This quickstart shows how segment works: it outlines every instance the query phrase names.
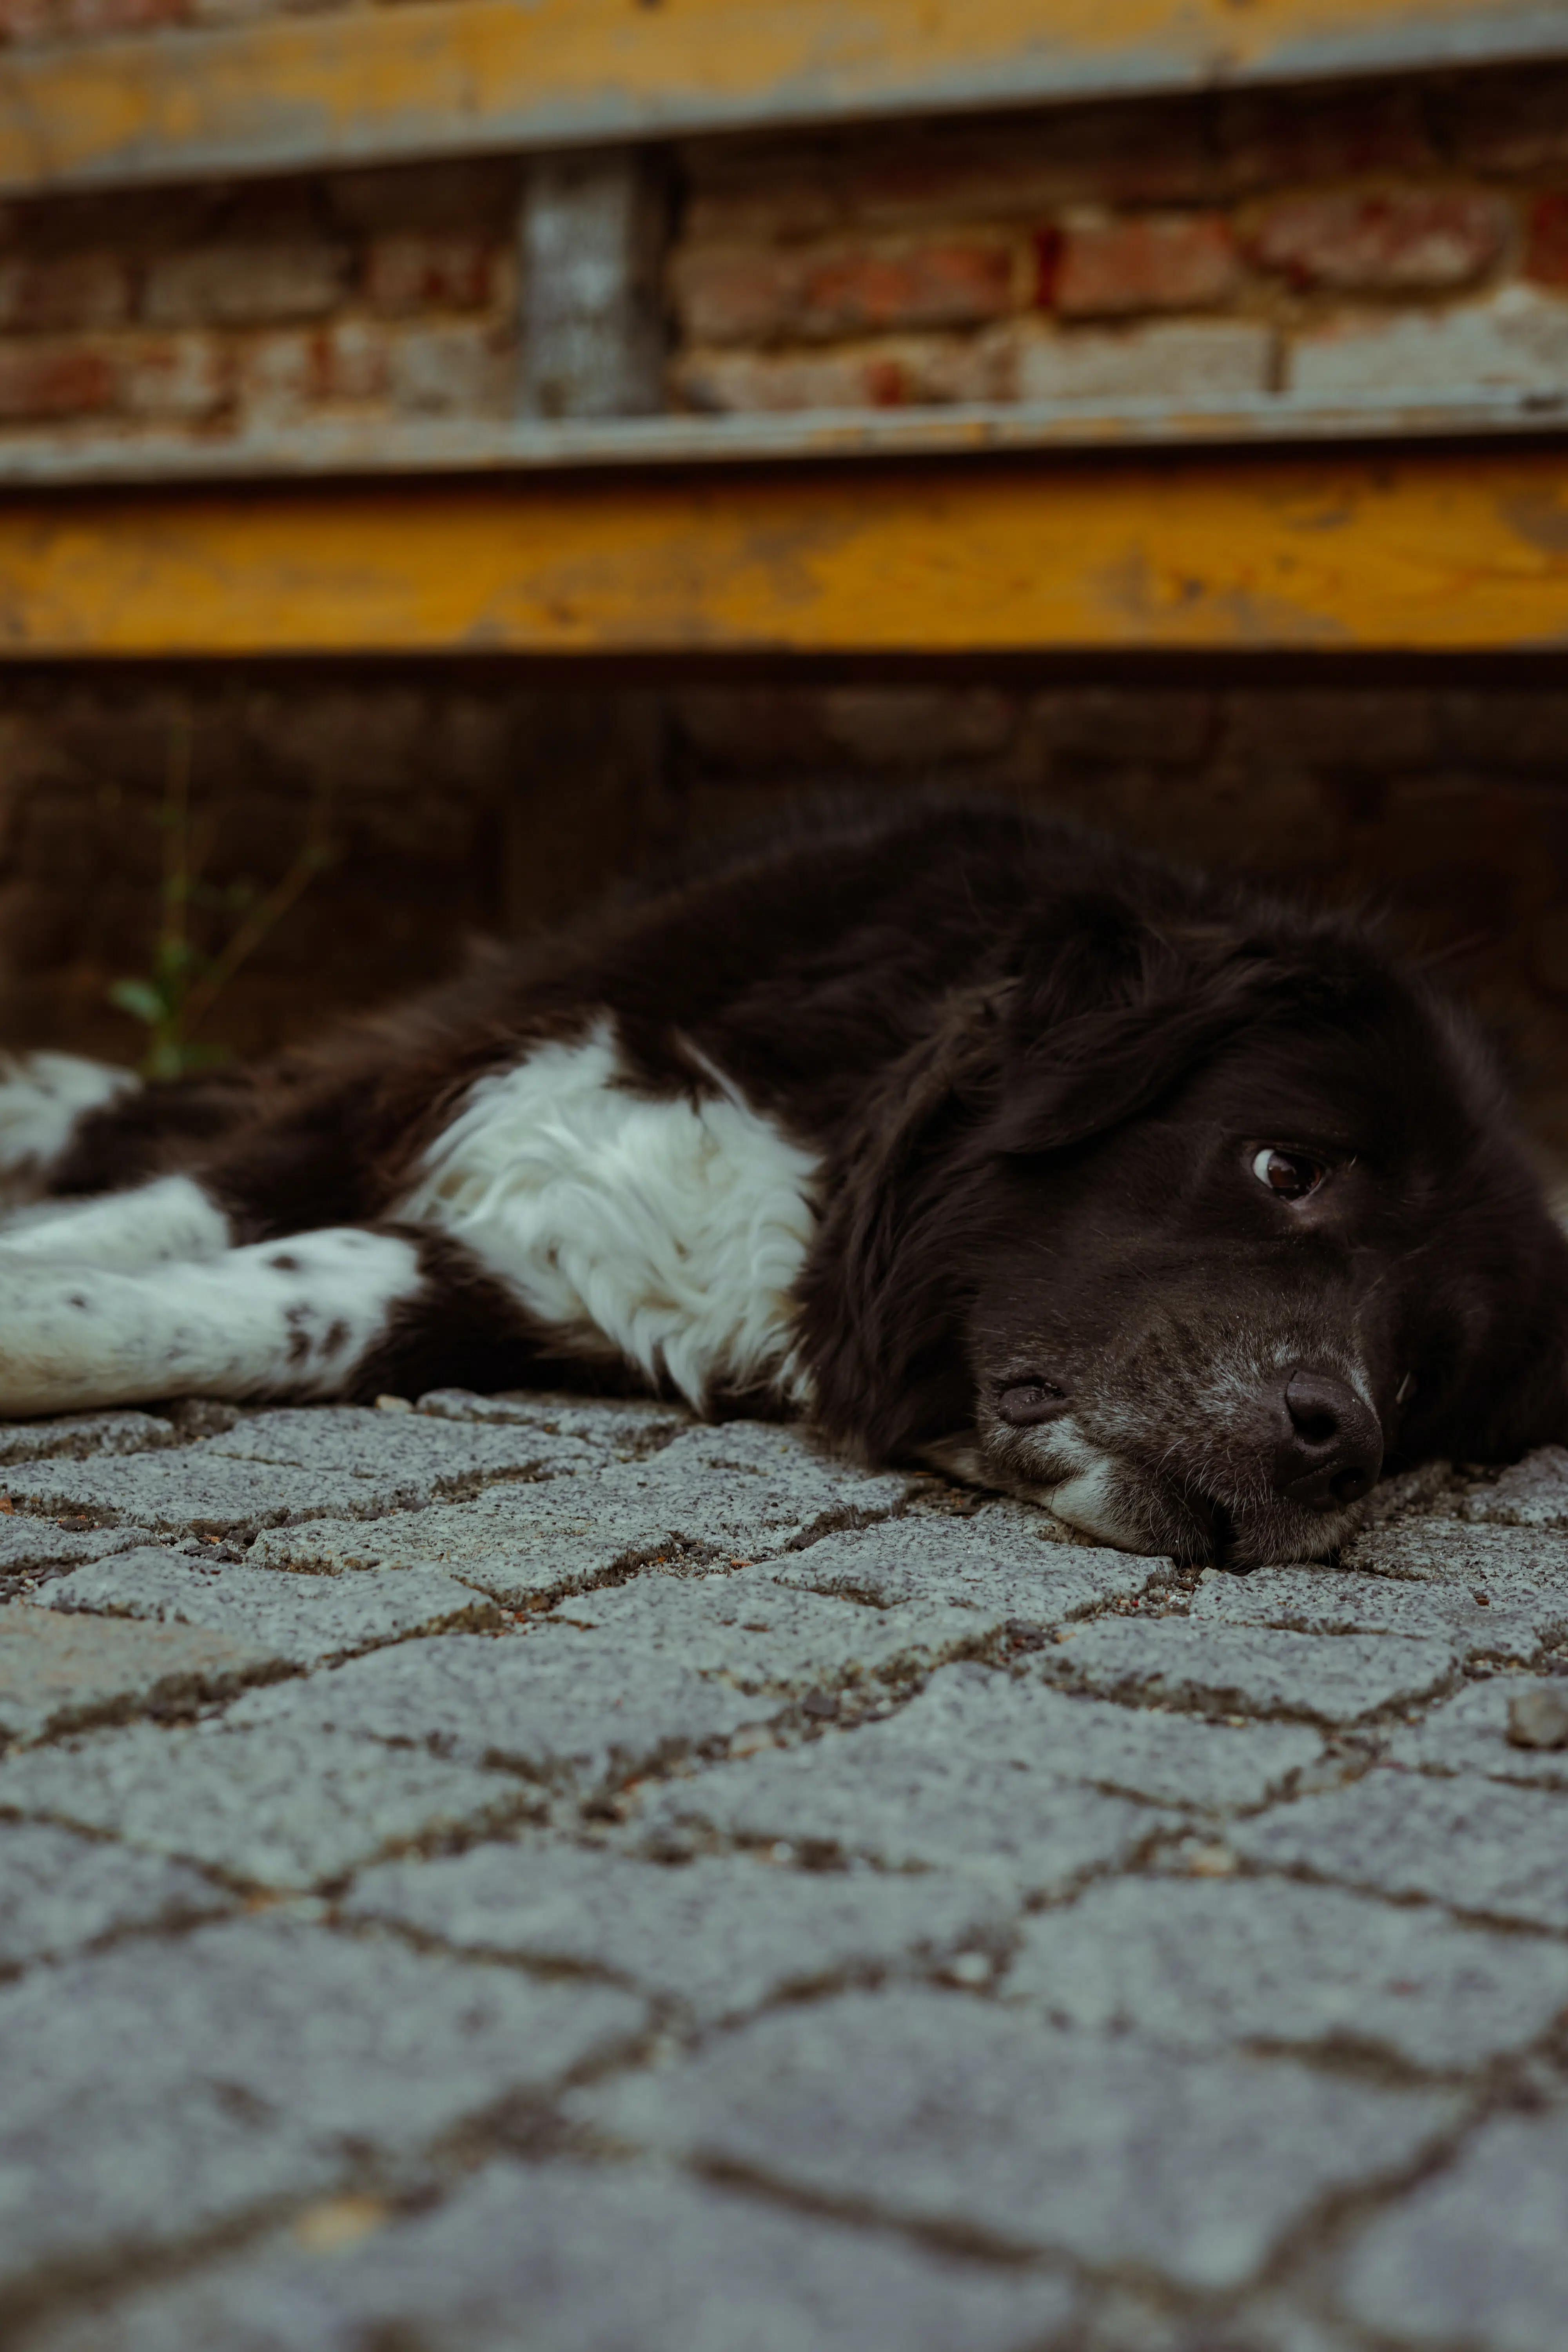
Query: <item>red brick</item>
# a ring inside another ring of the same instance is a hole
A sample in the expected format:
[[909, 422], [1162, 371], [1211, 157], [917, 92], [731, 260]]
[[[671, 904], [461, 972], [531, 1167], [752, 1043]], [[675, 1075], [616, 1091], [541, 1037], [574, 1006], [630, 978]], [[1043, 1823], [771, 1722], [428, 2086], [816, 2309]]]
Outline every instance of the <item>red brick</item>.
[[1012, 310], [1023, 265], [1023, 247], [1010, 238], [955, 238], [889, 247], [841, 247], [823, 248], [688, 247], [677, 256], [671, 271], [674, 295], [687, 333], [693, 341], [713, 343], [787, 340], [824, 340], [885, 330], [984, 323]]
[[221, 341], [204, 333], [143, 334], [115, 345], [118, 403], [130, 415], [195, 423], [213, 416], [226, 405], [231, 394], [232, 352]]
[[1494, 264], [1505, 251], [1512, 224], [1507, 199], [1482, 191], [1408, 189], [1370, 194], [1350, 191], [1286, 196], [1259, 207], [1249, 224], [1247, 244], [1255, 261], [1302, 288], [1320, 286], [1346, 290], [1413, 290], [1453, 287], [1474, 280]]
[[676, 404], [699, 411], [732, 413], [896, 407], [991, 400], [1008, 396], [1013, 365], [1008, 326], [975, 334], [875, 339], [824, 350], [773, 352], [701, 348], [683, 352], [671, 370], [671, 392]]
[[1056, 247], [1042, 247], [1041, 301], [1069, 317], [1105, 316], [1210, 307], [1225, 300], [1238, 282], [1239, 267], [1228, 221], [1217, 215], [1145, 215], [1098, 225], [1066, 225]]
[[370, 247], [365, 265], [364, 291], [367, 301], [378, 311], [395, 313], [430, 310], [472, 310], [484, 307], [491, 299], [495, 257], [493, 249], [477, 238], [457, 235], [400, 235], [375, 239]]
[[160, 257], [149, 271], [145, 302], [146, 316], [156, 324], [242, 324], [316, 317], [331, 311], [342, 297], [347, 272], [347, 255], [338, 247], [308, 239], [254, 242], [233, 237]]
[[51, 342], [29, 341], [0, 343], [0, 420], [6, 422], [51, 421], [109, 412], [115, 403], [116, 373], [110, 348], [95, 342]]
[[310, 410], [335, 404], [384, 401], [389, 390], [392, 346], [387, 329], [371, 321], [345, 320], [322, 328], [278, 331], [247, 339], [237, 354], [236, 388], [238, 405], [247, 424], [281, 425]]
[[236, 400], [246, 425], [274, 425], [289, 422], [304, 410], [320, 404], [325, 395], [327, 374], [323, 338], [318, 330], [278, 331], [246, 339], [234, 354]]
[[1539, 197], [1531, 212], [1525, 265], [1526, 275], [1539, 282], [1554, 286], [1568, 286], [1568, 193], [1554, 193]]
[[515, 355], [490, 322], [475, 320], [424, 326], [400, 333], [389, 345], [387, 364], [390, 398], [397, 409], [411, 414], [481, 415], [505, 414], [514, 402]]
[[1219, 404], [1266, 391], [1273, 360], [1273, 337], [1268, 324], [1253, 318], [1211, 318], [1145, 320], [1114, 327], [1059, 326], [1035, 320], [1012, 330], [1014, 365], [1005, 396], [1040, 402], [1111, 404], [1156, 398], [1173, 402]]
[[131, 289], [129, 268], [121, 257], [107, 253], [81, 253], [38, 260], [26, 258], [0, 261], [0, 328], [34, 332], [110, 326], [121, 322], [130, 311]]
[[332, 323], [320, 336], [324, 395], [329, 401], [363, 402], [384, 399], [388, 390], [390, 345], [386, 330], [365, 320], [345, 320]]

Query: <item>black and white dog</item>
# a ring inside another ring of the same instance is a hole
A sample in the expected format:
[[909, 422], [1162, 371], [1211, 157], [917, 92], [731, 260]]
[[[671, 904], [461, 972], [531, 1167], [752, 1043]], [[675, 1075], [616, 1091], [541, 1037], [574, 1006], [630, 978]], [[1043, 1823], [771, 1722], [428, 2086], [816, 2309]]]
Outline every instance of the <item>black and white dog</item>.
[[1497, 1460], [1568, 1435], [1568, 1255], [1485, 1057], [1463, 1024], [1352, 919], [1307, 915], [1234, 883], [1209, 882], [1016, 810], [932, 804], [823, 824], [484, 965], [443, 995], [241, 1079], [153, 1087], [57, 1055], [15, 1063], [0, 1096], [0, 1156], [18, 1205], [0, 1237], [0, 1412], [19, 1416], [183, 1394], [300, 1400], [617, 1378], [678, 1391], [703, 1412], [801, 1412], [871, 1458], [927, 1463], [1038, 1500], [1077, 1527], [1122, 1547], [1239, 1565], [1321, 1555], [1346, 1533], [1380, 1469], [1447, 1453]]

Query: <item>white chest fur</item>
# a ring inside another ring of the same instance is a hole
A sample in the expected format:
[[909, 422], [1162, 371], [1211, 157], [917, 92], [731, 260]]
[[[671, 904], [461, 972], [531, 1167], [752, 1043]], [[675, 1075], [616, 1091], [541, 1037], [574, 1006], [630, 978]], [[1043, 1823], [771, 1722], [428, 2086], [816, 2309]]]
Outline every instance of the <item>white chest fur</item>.
[[805, 1402], [803, 1379], [793, 1360], [794, 1308], [790, 1293], [811, 1238], [816, 1161], [731, 1089], [703, 1100], [649, 1098], [627, 1087], [611, 1025], [603, 1022], [583, 1041], [541, 1046], [514, 1069], [477, 1082], [458, 1116], [429, 1151], [421, 1178], [396, 1213], [450, 1232], [574, 1351], [623, 1357], [650, 1378], [666, 1377], [697, 1406], [720, 1386], [767, 1384], [790, 1402]]

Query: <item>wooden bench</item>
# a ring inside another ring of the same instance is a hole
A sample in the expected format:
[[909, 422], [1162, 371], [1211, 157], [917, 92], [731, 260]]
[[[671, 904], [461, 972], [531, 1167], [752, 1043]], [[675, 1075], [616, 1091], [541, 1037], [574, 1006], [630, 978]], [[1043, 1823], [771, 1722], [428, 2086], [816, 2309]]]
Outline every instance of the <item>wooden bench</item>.
[[520, 233], [532, 242], [525, 377], [583, 342], [579, 295], [552, 278], [541, 227], [574, 206], [608, 239], [582, 382], [562, 362], [546, 407], [525, 380], [517, 424], [313, 428], [242, 444], [29, 436], [0, 447], [0, 656], [20, 658], [477, 652], [545, 656], [963, 656], [1092, 651], [1541, 654], [1568, 640], [1568, 399], [1510, 394], [1328, 410], [1268, 396], [1210, 412], [1159, 399], [1098, 412], [1018, 406], [723, 420], [619, 414], [654, 404], [637, 349], [647, 289], [640, 142], [691, 132], [1568, 56], [1568, 7], [1547, 0], [967, 0], [911, 9], [905, 0], [411, 0], [0, 55], [0, 187], [22, 194], [500, 150], [536, 150]]

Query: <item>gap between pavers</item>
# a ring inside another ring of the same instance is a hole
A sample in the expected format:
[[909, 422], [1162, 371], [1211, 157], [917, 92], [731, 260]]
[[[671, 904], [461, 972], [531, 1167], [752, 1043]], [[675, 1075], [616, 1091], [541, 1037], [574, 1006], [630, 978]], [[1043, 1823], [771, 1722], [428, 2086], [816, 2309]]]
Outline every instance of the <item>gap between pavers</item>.
[[272, 1650], [256, 1642], [202, 1626], [141, 1622], [64, 1614], [15, 1601], [0, 1610], [0, 1738], [23, 1744], [152, 1711], [188, 1710], [199, 1702], [221, 1699], [283, 1670]]

